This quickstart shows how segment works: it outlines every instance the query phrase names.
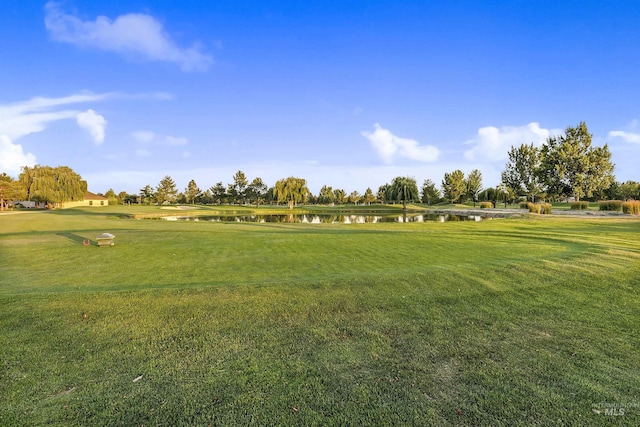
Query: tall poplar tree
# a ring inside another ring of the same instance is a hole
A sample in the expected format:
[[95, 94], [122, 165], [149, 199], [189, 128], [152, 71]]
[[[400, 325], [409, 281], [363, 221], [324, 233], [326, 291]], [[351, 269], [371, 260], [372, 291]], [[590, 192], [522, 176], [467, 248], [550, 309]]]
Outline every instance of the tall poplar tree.
[[474, 169], [474, 170], [470, 172], [465, 181], [466, 189], [468, 197], [472, 198], [474, 203], [474, 207], [475, 207], [478, 195], [482, 189], [482, 174], [478, 169]]

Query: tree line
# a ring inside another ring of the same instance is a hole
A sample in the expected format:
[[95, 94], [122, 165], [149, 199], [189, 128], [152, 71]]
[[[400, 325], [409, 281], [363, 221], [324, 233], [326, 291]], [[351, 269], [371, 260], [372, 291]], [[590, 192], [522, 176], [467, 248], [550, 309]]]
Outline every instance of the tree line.
[[[555, 201], [568, 198], [581, 199], [614, 199], [619, 200], [640, 199], [640, 184], [634, 181], [616, 182], [613, 173], [614, 168], [608, 146], [594, 147], [585, 123], [581, 122], [575, 127], [568, 127], [563, 135], [550, 137], [540, 148], [531, 143], [511, 148], [499, 185], [483, 189], [482, 173], [476, 169], [465, 175], [461, 169], [445, 173], [439, 187], [430, 179], [425, 180], [419, 189], [414, 177], [396, 177], [389, 183], [383, 185], [375, 192], [369, 187], [362, 193], [324, 185], [316, 196], [310, 192], [305, 179], [296, 177], [283, 178], [270, 187], [259, 177], [249, 180], [243, 171], [238, 170], [226, 187], [221, 181], [203, 191], [193, 179], [183, 191], [179, 191], [174, 180], [167, 175], [154, 187], [147, 185], [136, 194], [117, 193], [111, 188], [104, 195], [112, 203], [171, 204], [287, 204], [291, 208], [297, 204], [345, 204], [402, 203], [406, 209], [406, 202], [432, 205], [445, 202], [458, 203], [484, 201], [512, 203], [519, 199]], [[23, 168], [18, 180], [14, 180], [5, 173], [0, 174], [0, 210], [10, 202], [18, 200], [33, 200], [55, 206], [74, 200], [81, 200], [87, 189], [87, 183], [67, 166], [56, 167], [36, 166]]]

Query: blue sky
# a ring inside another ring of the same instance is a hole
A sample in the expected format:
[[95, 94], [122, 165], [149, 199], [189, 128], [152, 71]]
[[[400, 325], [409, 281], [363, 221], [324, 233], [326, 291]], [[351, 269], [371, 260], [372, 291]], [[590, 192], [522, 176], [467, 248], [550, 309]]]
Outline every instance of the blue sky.
[[306, 178], [313, 193], [325, 185], [363, 193], [367, 187], [375, 189], [399, 175], [440, 183], [445, 171], [481, 169], [485, 187], [497, 185], [510, 146], [533, 142], [540, 145], [547, 137], [585, 120], [597, 146], [608, 142], [619, 180], [640, 180], [637, 166], [640, 149], [640, 1], [321, 1], [196, 1], [112, 0], [108, 2], [7, 0], [0, 5], [0, 170], [17, 177], [21, 165], [68, 165], [83, 176], [94, 193], [110, 189], [135, 193], [147, 184], [154, 186], [166, 175], [172, 176], [181, 190], [193, 178], [203, 190], [220, 181], [227, 184], [238, 169], [250, 179], [261, 177], [269, 186], [288, 175]]

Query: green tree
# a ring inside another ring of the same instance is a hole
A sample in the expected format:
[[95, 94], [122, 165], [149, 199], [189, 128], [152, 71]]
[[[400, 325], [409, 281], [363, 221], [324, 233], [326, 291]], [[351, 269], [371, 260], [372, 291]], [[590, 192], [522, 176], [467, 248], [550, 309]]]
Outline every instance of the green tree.
[[424, 180], [421, 190], [421, 201], [425, 204], [430, 205], [439, 201], [441, 196], [440, 192], [437, 188], [435, 183], [430, 179]]
[[541, 150], [541, 166], [539, 174], [540, 179], [545, 183], [549, 193], [559, 196], [573, 196], [577, 202], [583, 197], [591, 197], [594, 192], [606, 190], [614, 181], [613, 171], [614, 169], [607, 143], [602, 147], [592, 147], [592, 136], [589, 132], [585, 123], [581, 122], [575, 127], [568, 127], [563, 135], [548, 138], [546, 143]]
[[379, 187], [377, 193], [377, 200], [378, 200], [382, 203], [388, 203], [389, 201], [387, 198], [389, 184], [384, 184], [380, 186]]
[[9, 203], [25, 199], [26, 197], [26, 189], [19, 181], [15, 181], [12, 177], [3, 172], [0, 176], [0, 211], [4, 210], [9, 204]]
[[496, 196], [496, 192], [495, 188], [492, 187], [488, 187], [479, 193], [478, 198], [479, 201], [491, 201], [495, 208]]
[[154, 192], [153, 188], [149, 185], [146, 185], [144, 188], [140, 189], [140, 191], [141, 203], [142, 203], [147, 205], [151, 203], [154, 197]]
[[419, 194], [416, 181], [414, 178], [408, 177], [395, 177], [388, 188], [389, 194], [388, 200], [396, 201], [397, 202], [402, 201], [404, 210], [406, 210], [406, 205], [407, 201], [414, 201], [419, 200]]
[[49, 206], [62, 206], [66, 202], [83, 200], [87, 190], [87, 183], [81, 177], [70, 168], [66, 166], [53, 167], [37, 165], [33, 167], [23, 167], [19, 179], [26, 190], [26, 195], [28, 200], [40, 202], [44, 202]]
[[246, 198], [246, 189], [248, 185], [248, 181], [244, 173], [240, 170], [235, 173], [233, 177], [233, 183], [228, 184], [228, 196], [234, 201], [239, 204], [244, 203], [244, 199]]
[[156, 188], [156, 194], [155, 194], [157, 202], [161, 204], [175, 203], [177, 199], [178, 191], [175, 183], [171, 177], [167, 175], [161, 180]]
[[640, 200], [640, 183], [633, 181], [629, 180], [624, 183], [618, 185], [618, 191], [619, 195], [622, 200]]
[[541, 151], [532, 144], [522, 144], [518, 147], [512, 147], [508, 153], [509, 161], [505, 166], [505, 170], [501, 173], [502, 182], [518, 196], [523, 195], [535, 203], [535, 197], [543, 191], [543, 185], [540, 179], [541, 155]]
[[335, 197], [332, 187], [324, 185], [321, 189], [318, 196], [318, 203], [323, 204], [330, 204], [334, 203]]
[[117, 195], [116, 195], [115, 191], [111, 188], [109, 188], [109, 189], [104, 195], [109, 201], [109, 205], [115, 205], [119, 204]]
[[260, 201], [264, 199], [268, 188], [261, 178], [257, 177], [247, 186], [246, 194], [250, 201], [252, 200], [256, 202], [256, 206], [259, 206]]
[[119, 204], [126, 204], [129, 197], [129, 195], [124, 191], [120, 191], [122, 192], [118, 193], [117, 198]]
[[476, 200], [477, 202], [479, 192], [482, 190], [482, 173], [477, 169], [473, 169], [467, 177], [465, 181], [467, 193], [468, 197], [473, 199], [474, 207], [476, 206]]
[[223, 182], [219, 182], [210, 188], [214, 202], [215, 200], [218, 205], [219, 205], [225, 202], [226, 196], [227, 198], [227, 193], [225, 188], [222, 183]]
[[440, 191], [436, 187], [436, 183], [429, 179], [425, 179], [420, 190], [420, 201], [429, 205], [433, 203], [437, 203], [440, 199]]
[[371, 188], [369, 187], [368, 187], [365, 192], [363, 198], [363, 202], [368, 205], [376, 201], [376, 197], [373, 193]]
[[360, 195], [358, 191], [354, 191], [349, 194], [348, 199], [349, 203], [354, 203], [352, 204], [357, 205], [360, 200], [362, 196]]
[[288, 178], [277, 181], [274, 190], [274, 195], [276, 198], [278, 203], [283, 202], [287, 202], [289, 206], [289, 209], [292, 209], [296, 203], [305, 203], [308, 199], [310, 194], [305, 179], [293, 177], [288, 177]]
[[460, 170], [456, 170], [450, 173], [445, 173], [442, 183], [442, 188], [445, 199], [446, 197], [453, 205], [456, 201], [460, 201], [461, 197], [465, 194], [466, 190], [465, 180], [464, 173]]
[[343, 204], [346, 202], [347, 196], [345, 190], [341, 189], [335, 189], [334, 191], [333, 189], [334, 199], [335, 203], [339, 204]]
[[193, 204], [197, 202], [199, 198], [202, 194], [202, 192], [194, 180], [192, 178], [189, 182], [184, 192], [185, 200], [186, 198], [186, 203], [190, 203]]

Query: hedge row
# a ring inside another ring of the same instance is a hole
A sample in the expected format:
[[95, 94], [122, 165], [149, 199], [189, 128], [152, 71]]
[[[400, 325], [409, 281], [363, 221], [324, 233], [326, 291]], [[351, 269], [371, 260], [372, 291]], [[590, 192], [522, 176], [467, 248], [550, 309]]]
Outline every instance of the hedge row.
[[622, 211], [622, 206], [623, 202], [618, 200], [609, 200], [605, 201], [599, 201], [599, 210], [604, 211]]
[[577, 202], [571, 202], [570, 205], [570, 209], [573, 210], [585, 210], [589, 208], [589, 202], [583, 201], [579, 201]]

